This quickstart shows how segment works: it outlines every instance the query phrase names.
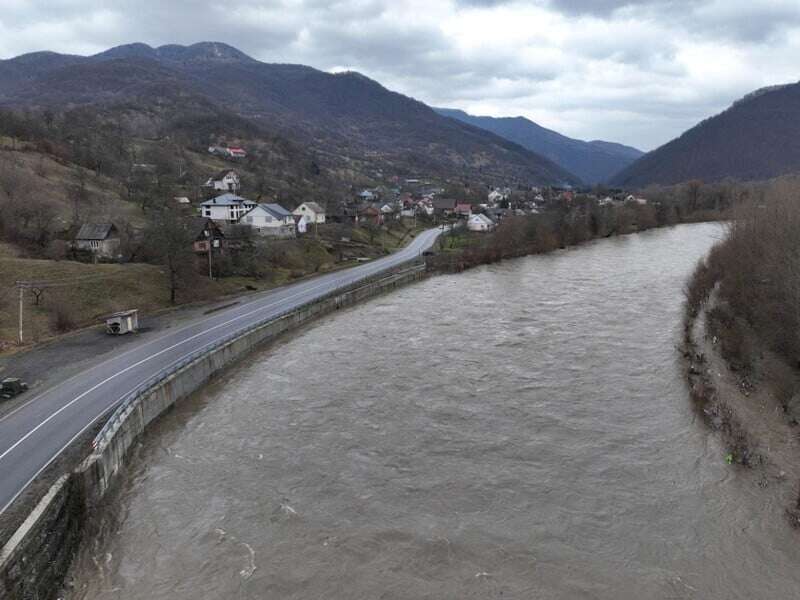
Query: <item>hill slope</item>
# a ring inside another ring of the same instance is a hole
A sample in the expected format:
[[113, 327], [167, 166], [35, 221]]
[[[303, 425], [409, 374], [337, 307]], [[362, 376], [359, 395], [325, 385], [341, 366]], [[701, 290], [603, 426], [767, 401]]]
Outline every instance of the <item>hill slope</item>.
[[266, 64], [253, 59], [226, 44], [206, 42], [186, 47], [174, 45], [152, 48], [141, 43], [118, 47], [91, 57], [64, 56], [52, 53], [35, 53], [0, 62], [0, 105], [11, 107], [61, 107], [67, 105], [106, 105], [125, 103], [158, 103], [162, 97], [188, 99], [197, 104], [199, 98], [312, 149], [329, 166], [352, 168], [354, 161], [376, 169], [390, 168], [395, 172], [436, 174], [450, 177], [473, 176], [492, 181], [543, 183], [577, 182], [577, 177], [542, 156], [484, 130], [440, 116], [423, 103], [390, 91], [358, 73], [329, 74], [303, 65]]
[[729, 178], [740, 180], [762, 180], [800, 171], [800, 83], [763, 89], [748, 95], [720, 114], [705, 120], [676, 139], [651, 152], [612, 178], [612, 183], [627, 187], [638, 187], [653, 183], [673, 184], [695, 179], [711, 182]]
[[588, 184], [604, 182], [643, 155], [640, 150], [625, 145], [601, 141], [588, 142], [570, 138], [541, 126], [523, 117], [501, 118], [474, 116], [460, 110], [436, 108], [438, 113], [489, 131], [516, 143], [551, 160], [563, 168], [575, 174]]

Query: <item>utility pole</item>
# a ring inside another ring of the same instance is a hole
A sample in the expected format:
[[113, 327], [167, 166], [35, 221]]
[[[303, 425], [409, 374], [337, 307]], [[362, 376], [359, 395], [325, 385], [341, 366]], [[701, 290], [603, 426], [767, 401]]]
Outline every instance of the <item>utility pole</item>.
[[17, 282], [19, 290], [19, 330], [18, 339], [19, 345], [23, 345], [23, 315], [24, 293], [24, 288], [21, 282]]
[[213, 242], [213, 234], [208, 242], [208, 256], [209, 280], [213, 280], [212, 260]]

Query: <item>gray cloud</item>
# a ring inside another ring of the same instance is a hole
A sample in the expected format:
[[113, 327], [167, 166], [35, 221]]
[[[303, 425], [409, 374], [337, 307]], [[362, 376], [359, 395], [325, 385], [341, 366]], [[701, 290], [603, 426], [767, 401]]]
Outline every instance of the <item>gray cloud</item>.
[[134, 7], [129, 0], [5, 0], [0, 17], [0, 57], [44, 49], [88, 55], [118, 44], [140, 41], [154, 45], [215, 40], [229, 43], [257, 58], [271, 62], [300, 62], [324, 69], [354, 68], [391, 88], [433, 104], [504, 116], [521, 114], [575, 137], [615, 139], [647, 149], [660, 144], [754, 88], [798, 79], [792, 59], [800, 50], [800, 5], [794, 0], [442, 0], [335, 0], [138, 0]]

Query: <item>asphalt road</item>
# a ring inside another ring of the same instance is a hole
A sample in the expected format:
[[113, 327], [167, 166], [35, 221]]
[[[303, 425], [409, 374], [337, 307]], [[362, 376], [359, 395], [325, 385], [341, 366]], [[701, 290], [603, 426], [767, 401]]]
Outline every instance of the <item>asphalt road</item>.
[[279, 288], [241, 304], [197, 319], [174, 331], [165, 332], [163, 336], [131, 346], [121, 353], [97, 364], [36, 395], [0, 420], [0, 513], [6, 510], [34, 479], [69, 445], [138, 385], [191, 354], [213, 343], [221, 338], [314, 300], [333, 291], [412, 259], [433, 245], [441, 230], [431, 229], [420, 234], [406, 247], [391, 255], [342, 271], [328, 274], [299, 283]]

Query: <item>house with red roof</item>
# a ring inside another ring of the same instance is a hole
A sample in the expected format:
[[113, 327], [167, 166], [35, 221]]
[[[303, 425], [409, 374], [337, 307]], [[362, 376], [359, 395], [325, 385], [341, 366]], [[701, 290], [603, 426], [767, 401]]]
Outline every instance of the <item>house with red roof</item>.
[[472, 205], [468, 203], [457, 203], [454, 211], [457, 216], [462, 217], [469, 217], [472, 213]]

